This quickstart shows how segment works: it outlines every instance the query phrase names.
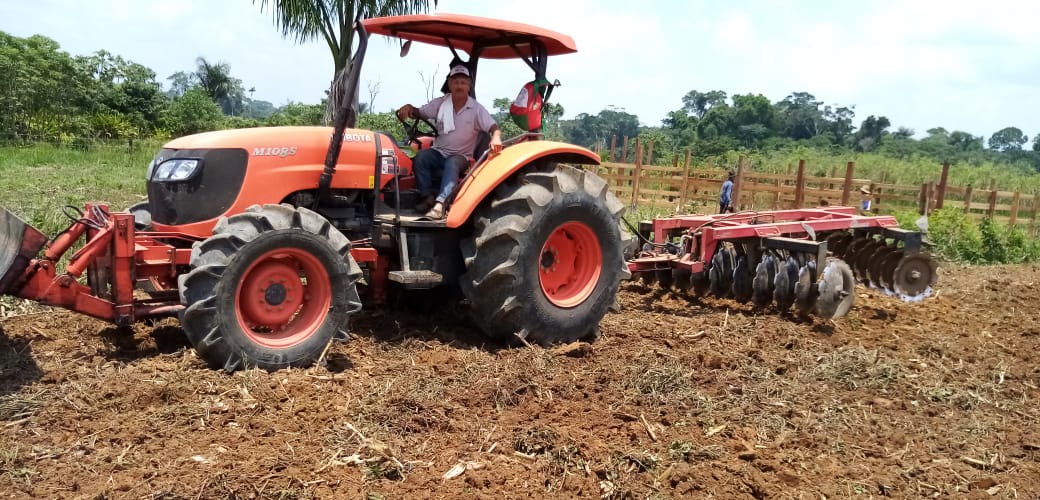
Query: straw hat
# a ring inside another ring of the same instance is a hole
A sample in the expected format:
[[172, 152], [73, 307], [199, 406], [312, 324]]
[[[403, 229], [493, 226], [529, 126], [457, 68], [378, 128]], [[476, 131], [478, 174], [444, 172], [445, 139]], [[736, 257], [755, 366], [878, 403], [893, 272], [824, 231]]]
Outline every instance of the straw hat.
[[869, 185], [862, 185], [859, 191], [863, 194], [867, 195], [871, 195], [872, 194]]

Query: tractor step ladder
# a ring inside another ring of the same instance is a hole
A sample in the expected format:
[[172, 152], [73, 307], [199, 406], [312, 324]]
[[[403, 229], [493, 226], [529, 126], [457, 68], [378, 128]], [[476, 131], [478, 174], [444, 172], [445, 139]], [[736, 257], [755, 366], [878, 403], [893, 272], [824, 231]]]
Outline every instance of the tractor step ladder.
[[436, 287], [443, 283], [443, 277], [441, 274], [431, 270], [413, 270], [410, 263], [408, 245], [407, 228], [402, 226], [399, 230], [399, 235], [398, 239], [400, 248], [401, 263], [402, 269], [398, 271], [391, 271], [389, 274], [389, 280], [403, 285], [405, 289], [411, 290], [418, 289], [428, 289]]

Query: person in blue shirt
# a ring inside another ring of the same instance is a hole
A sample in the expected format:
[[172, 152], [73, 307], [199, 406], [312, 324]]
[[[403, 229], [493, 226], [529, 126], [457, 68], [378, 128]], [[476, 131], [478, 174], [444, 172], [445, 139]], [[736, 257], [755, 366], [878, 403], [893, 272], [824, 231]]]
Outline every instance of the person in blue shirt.
[[735, 173], [731, 170], [729, 170], [727, 179], [723, 182], [720, 194], [719, 202], [720, 204], [719, 213], [734, 212], [732, 201], [732, 195], [734, 184]]
[[872, 207], [872, 194], [869, 185], [864, 185], [860, 188], [861, 198], [861, 204], [860, 211], [862, 215], [874, 215], [871, 213]]

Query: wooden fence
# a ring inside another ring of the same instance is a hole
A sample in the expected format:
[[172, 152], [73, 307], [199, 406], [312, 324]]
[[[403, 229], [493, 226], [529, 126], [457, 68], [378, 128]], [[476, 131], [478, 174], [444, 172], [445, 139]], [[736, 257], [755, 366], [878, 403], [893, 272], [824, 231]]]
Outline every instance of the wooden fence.
[[[741, 156], [737, 164], [733, 196], [736, 210], [776, 210], [831, 205], [860, 206], [862, 201], [860, 187], [869, 186], [873, 212], [888, 214], [903, 210], [914, 210], [923, 214], [939, 208], [955, 206], [977, 219], [987, 217], [1004, 224], [1025, 226], [1036, 235], [1039, 203], [1039, 195], [998, 190], [994, 179], [986, 189], [969, 186], [948, 186], [949, 164], [943, 164], [937, 171], [937, 181], [916, 185], [903, 185], [855, 176], [855, 162], [847, 162], [843, 173], [838, 167], [832, 168], [828, 176], [806, 176], [806, 161], [799, 161], [797, 166], [788, 165], [786, 174], [756, 172], [745, 157]], [[652, 157], [653, 143], [648, 143], [646, 151], [637, 139], [634, 145], [634, 163], [602, 162], [598, 173], [607, 181], [615, 195], [630, 205], [663, 209], [676, 213], [717, 211], [719, 193], [726, 176], [726, 169], [714, 166], [711, 159], [701, 166], [692, 165], [689, 150], [681, 160], [677, 156], [671, 166], [650, 165], [642, 159]], [[628, 143], [626, 139], [622, 157], [627, 154]], [[609, 157], [615, 157], [613, 146]]]

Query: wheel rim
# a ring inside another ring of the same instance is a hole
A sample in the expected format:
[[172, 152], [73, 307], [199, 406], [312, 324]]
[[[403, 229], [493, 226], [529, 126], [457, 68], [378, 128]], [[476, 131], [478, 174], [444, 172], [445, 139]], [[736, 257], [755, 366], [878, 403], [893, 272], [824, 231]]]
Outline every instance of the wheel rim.
[[285, 248], [263, 254], [246, 270], [236, 292], [236, 315], [242, 330], [252, 341], [265, 347], [280, 348], [289, 347], [305, 340], [319, 328], [327, 315], [331, 301], [331, 281], [324, 267], [316, 257], [303, 250]]
[[559, 226], [552, 232], [543, 246], [539, 255], [539, 279], [542, 291], [547, 299], [557, 306], [567, 308], [579, 305], [591, 296], [600, 276], [602, 263], [600, 243], [593, 230], [581, 222], [568, 222]]

